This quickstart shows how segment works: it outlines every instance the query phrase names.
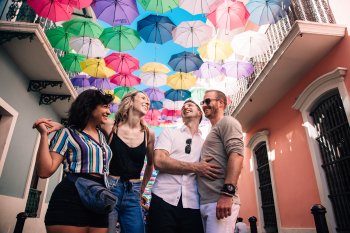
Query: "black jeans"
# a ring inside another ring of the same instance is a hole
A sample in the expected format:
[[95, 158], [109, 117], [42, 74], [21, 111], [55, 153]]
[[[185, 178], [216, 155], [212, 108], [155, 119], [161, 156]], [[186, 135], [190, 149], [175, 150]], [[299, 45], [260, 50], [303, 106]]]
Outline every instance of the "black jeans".
[[170, 205], [157, 195], [153, 194], [152, 195], [149, 212], [149, 233], [204, 233], [200, 212], [200, 210], [198, 209], [183, 208], [182, 203], [181, 197], [179, 203], [177, 206]]

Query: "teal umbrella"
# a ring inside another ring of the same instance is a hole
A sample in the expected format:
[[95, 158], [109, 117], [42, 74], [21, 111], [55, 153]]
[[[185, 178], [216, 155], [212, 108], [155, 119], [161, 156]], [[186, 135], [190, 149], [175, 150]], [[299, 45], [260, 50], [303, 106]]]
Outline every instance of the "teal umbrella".
[[123, 26], [117, 26], [113, 27], [105, 28], [99, 38], [106, 48], [112, 49], [121, 52], [119, 51], [131, 50], [137, 47], [137, 46], [141, 41], [140, 37], [137, 31], [127, 27]]
[[164, 13], [177, 7], [178, 7], [179, 3], [179, 0], [138, 0], [138, 1], [143, 8], [148, 11], [153, 11], [159, 13]]
[[136, 90], [135, 88], [131, 87], [120, 86], [120, 87], [115, 88], [114, 91], [114, 95], [121, 99], [122, 99], [124, 95], [131, 91]]
[[80, 63], [81, 62], [87, 59], [86, 58], [86, 57], [82, 55], [78, 54], [69, 53], [64, 56], [59, 58], [60, 61], [65, 70], [71, 72], [76, 72], [74, 73], [80, 72], [82, 71]]
[[52, 47], [58, 49], [68, 52], [73, 49], [69, 46], [69, 41], [73, 35], [73, 34], [70, 33], [65, 31], [65, 29], [61, 27], [56, 27], [46, 31], [46, 35]]

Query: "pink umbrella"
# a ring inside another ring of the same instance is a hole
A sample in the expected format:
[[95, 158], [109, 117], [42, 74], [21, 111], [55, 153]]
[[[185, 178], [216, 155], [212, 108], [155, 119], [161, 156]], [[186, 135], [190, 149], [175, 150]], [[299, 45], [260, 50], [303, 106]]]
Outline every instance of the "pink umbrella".
[[110, 82], [115, 84], [119, 86], [131, 87], [136, 85], [140, 84], [141, 80], [141, 79], [134, 75], [129, 73], [129, 74], [122, 73], [118, 73], [110, 77]]
[[227, 62], [223, 65], [223, 69], [225, 73], [227, 76], [231, 76], [238, 79], [241, 78], [250, 76], [254, 71], [254, 67], [251, 63], [243, 61], [229, 61], [231, 62]]
[[76, 8], [80, 9], [85, 8], [90, 6], [92, 2], [92, 0], [57, 0], [62, 3], [73, 7]]
[[[208, 19], [210, 19], [214, 25], [216, 27], [225, 29], [225, 31], [229, 31], [234, 29], [236, 28], [243, 27], [246, 23], [249, 16], [249, 13], [243, 3], [239, 1], [225, 1], [218, 6], [216, 10], [209, 14]], [[215, 20], [213, 20], [213, 17], [215, 17]]]
[[159, 119], [160, 119], [161, 113], [159, 110], [155, 109], [150, 109], [152, 110], [149, 110], [147, 114], [144, 116], [144, 120], [149, 124], [154, 126], [158, 126], [160, 124]]
[[131, 73], [134, 71], [139, 69], [139, 62], [137, 59], [130, 55], [125, 53], [111, 53], [111, 54], [104, 58], [105, 62], [107, 66], [108, 67], [120, 73]]
[[64, 4], [63, 4], [58, 0], [28, 0], [28, 3], [38, 15], [51, 20], [55, 22], [66, 20], [69, 20], [71, 17], [73, 12], [73, 8], [68, 5]]
[[181, 110], [171, 110], [164, 108], [161, 113], [162, 116], [167, 117], [180, 117], [181, 115]]

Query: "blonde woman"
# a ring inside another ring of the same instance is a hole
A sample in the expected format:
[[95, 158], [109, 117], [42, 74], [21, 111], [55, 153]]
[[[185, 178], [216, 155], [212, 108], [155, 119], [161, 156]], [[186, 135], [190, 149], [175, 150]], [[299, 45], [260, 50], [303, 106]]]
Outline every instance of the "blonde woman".
[[[147, 95], [140, 91], [132, 91], [125, 95], [122, 99], [115, 117], [115, 122], [111, 121], [102, 125], [101, 128], [107, 139], [113, 154], [110, 164], [109, 169], [110, 174], [109, 179], [109, 184], [112, 192], [119, 198], [116, 206], [109, 216], [109, 232], [115, 233], [117, 221], [120, 223], [121, 233], [144, 233], [144, 225], [141, 207], [141, 198], [147, 184], [153, 172], [153, 154], [155, 137], [153, 132], [146, 126], [142, 118], [148, 112], [150, 105], [150, 101]], [[50, 128], [50, 132], [57, 130], [63, 126], [48, 119], [42, 118], [37, 121], [37, 124], [44, 123]], [[144, 163], [145, 156], [147, 156], [147, 163], [142, 182], [140, 176]]]

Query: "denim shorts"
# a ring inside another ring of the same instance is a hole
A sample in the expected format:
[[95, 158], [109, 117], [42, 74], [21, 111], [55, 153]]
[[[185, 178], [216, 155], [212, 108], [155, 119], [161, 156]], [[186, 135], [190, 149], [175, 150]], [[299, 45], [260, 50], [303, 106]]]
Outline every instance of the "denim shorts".
[[[108, 214], [97, 214], [89, 210], [81, 203], [79, 195], [75, 187], [74, 183], [65, 177], [56, 187], [51, 197], [45, 218], [45, 226], [57, 225], [74, 226], [84, 227], [107, 228], [108, 226]], [[83, 176], [90, 179], [91, 179], [100, 183], [104, 183], [103, 178], [88, 176], [89, 177]]]
[[117, 196], [118, 200], [117, 204], [114, 210], [110, 213], [109, 220], [110, 224], [109, 228], [109, 232], [114, 232], [115, 226], [117, 221], [120, 223], [121, 233], [144, 233], [145, 229], [144, 225], [143, 216], [140, 203], [140, 195], [141, 181], [137, 182], [122, 181], [108, 176], [109, 185], [111, 186], [110, 190]]

